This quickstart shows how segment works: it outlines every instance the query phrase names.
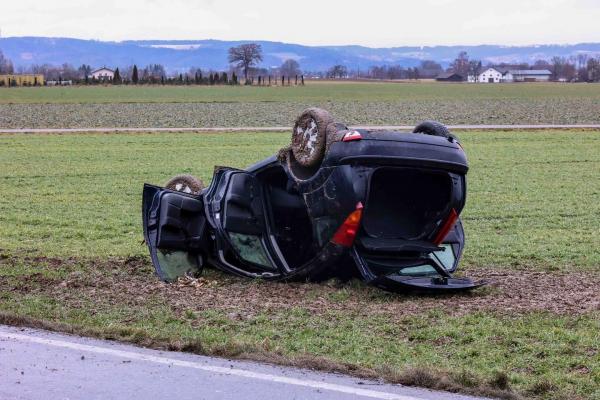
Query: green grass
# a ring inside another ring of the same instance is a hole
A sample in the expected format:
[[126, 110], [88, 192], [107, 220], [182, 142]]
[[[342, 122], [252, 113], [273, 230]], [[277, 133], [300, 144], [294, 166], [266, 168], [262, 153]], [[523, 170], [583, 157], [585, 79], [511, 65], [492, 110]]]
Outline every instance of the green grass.
[[[146, 254], [141, 245], [140, 194], [143, 182], [161, 184], [177, 173], [190, 173], [198, 176], [206, 183], [210, 182], [214, 165], [229, 165], [242, 168], [274, 153], [288, 142], [289, 135], [278, 133], [206, 134], [13, 135], [0, 137], [0, 185], [3, 195], [0, 202], [0, 249], [24, 249], [40, 254], [60, 256], [127, 256]], [[593, 268], [600, 264], [600, 224], [600, 136], [592, 132], [566, 133], [490, 133], [462, 133], [471, 168], [468, 178], [468, 203], [463, 215], [468, 236], [465, 264], [477, 266], [493, 265], [532, 266], [546, 269]]]
[[545, 83], [523, 84], [480, 85], [428, 83], [330, 83], [308, 82], [306, 86], [290, 87], [196, 86], [100, 86], [21, 88], [7, 88], [0, 91], [0, 103], [135, 103], [154, 102], [158, 103], [217, 102], [320, 102], [328, 101], [345, 102], [378, 101], [396, 101], [409, 99], [413, 101], [428, 100], [505, 99], [545, 99], [549, 98], [566, 99], [577, 98], [600, 99], [600, 85], [592, 84], [568, 84]]
[[[383, 377], [391, 381], [484, 394], [507, 394], [506, 388], [528, 398], [600, 399], [599, 313], [560, 315], [537, 311], [513, 313], [506, 310], [456, 312], [456, 307], [430, 306], [431, 298], [422, 298], [426, 312], [407, 312], [404, 307], [415, 298], [390, 295], [352, 282], [337, 289], [329, 285], [291, 285], [239, 280], [209, 270], [206, 276], [220, 285], [208, 292], [157, 284], [151, 273], [141, 235], [140, 196], [143, 182], [161, 183], [177, 173], [193, 173], [209, 183], [214, 164], [244, 167], [271, 154], [290, 140], [286, 133], [197, 134], [155, 134], [2, 135], [0, 144], [0, 322], [32, 324], [75, 333], [125, 340], [144, 345], [235, 357], [239, 356]], [[463, 264], [473, 269], [487, 267], [512, 270], [579, 271], [596, 280], [600, 256], [600, 135], [592, 132], [474, 132], [460, 134], [470, 160], [468, 199], [464, 213], [467, 247]], [[470, 296], [451, 298], [452, 304], [494, 297], [493, 287]], [[382, 308], [379, 314], [361, 312], [361, 305]], [[248, 295], [246, 308], [230, 302]], [[38, 256], [53, 256], [59, 260], [37, 260]], [[290, 291], [304, 294], [291, 299]], [[141, 267], [126, 267], [141, 260]]]

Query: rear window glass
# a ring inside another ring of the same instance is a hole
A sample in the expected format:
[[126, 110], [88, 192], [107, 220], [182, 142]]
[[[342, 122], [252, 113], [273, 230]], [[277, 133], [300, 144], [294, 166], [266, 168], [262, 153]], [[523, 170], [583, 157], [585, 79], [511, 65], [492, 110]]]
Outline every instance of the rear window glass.
[[[454, 265], [455, 258], [454, 252], [450, 244], [445, 244], [441, 246], [444, 247], [444, 250], [437, 251], [430, 254], [429, 257], [438, 261], [442, 265], [444, 269], [448, 270], [452, 270]], [[426, 264], [419, 266], [404, 268], [399, 272], [400, 275], [413, 276], [420, 276], [432, 274], [438, 274], [436, 270], [431, 266]]]

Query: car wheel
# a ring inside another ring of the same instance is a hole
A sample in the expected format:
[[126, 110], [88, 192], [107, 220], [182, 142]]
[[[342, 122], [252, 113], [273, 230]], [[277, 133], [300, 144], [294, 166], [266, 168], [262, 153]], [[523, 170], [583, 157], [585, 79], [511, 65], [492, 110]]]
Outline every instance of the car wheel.
[[170, 179], [165, 185], [166, 188], [172, 190], [196, 195], [200, 194], [204, 186], [201, 180], [191, 175], [185, 174], [181, 174], [183, 175], [178, 175]]
[[414, 128], [413, 133], [420, 133], [435, 136], [439, 136], [448, 138], [452, 136], [448, 128], [443, 124], [436, 121], [423, 121]]
[[325, 155], [325, 151], [327, 146], [327, 137], [328, 131], [336, 130], [334, 119], [329, 112], [318, 108], [309, 108], [304, 111], [296, 120], [293, 130], [291, 142], [291, 148], [293, 156], [299, 165], [303, 167], [316, 167], [321, 163]]

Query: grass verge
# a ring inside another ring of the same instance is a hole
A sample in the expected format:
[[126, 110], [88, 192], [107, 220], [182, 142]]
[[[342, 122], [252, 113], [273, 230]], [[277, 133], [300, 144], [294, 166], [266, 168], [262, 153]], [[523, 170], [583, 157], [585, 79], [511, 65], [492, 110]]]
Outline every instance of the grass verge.
[[[470, 295], [441, 297], [393, 296], [355, 282], [328, 282], [323, 284], [254, 282], [209, 271], [199, 280], [167, 285], [156, 281], [151, 273], [151, 267], [144, 258], [100, 260], [71, 259], [67, 260], [8, 256], [0, 264], [0, 323], [30, 326], [134, 343], [142, 346], [264, 361], [345, 373], [371, 378], [380, 377], [392, 382], [505, 398], [523, 397], [581, 399], [598, 397], [600, 339], [597, 335], [600, 314], [576, 308], [559, 313], [533, 307], [529, 309], [493, 305], [498, 300], [510, 298], [516, 306], [522, 301], [514, 285], [494, 287]], [[584, 278], [599, 285], [600, 276], [588, 273]], [[539, 289], [561, 293], [560, 286]]]

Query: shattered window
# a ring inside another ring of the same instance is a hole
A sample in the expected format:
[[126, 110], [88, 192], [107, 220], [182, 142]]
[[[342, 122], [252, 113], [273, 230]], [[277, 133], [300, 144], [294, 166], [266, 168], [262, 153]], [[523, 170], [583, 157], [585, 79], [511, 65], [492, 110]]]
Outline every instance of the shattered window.
[[272, 268], [273, 266], [268, 257], [259, 236], [230, 232], [229, 235], [232, 244], [238, 254], [243, 260], [266, 267]]
[[451, 270], [453, 268], [455, 260], [455, 256], [451, 244], [443, 244], [444, 250], [434, 252], [430, 257], [437, 259], [442, 266], [447, 270]]
[[[435, 259], [441, 264], [444, 269], [449, 270], [453, 268], [455, 260], [454, 252], [450, 244], [443, 244], [444, 250], [437, 251], [432, 253], [429, 257]], [[427, 264], [418, 266], [405, 268], [398, 272], [402, 275], [413, 276], [420, 276], [432, 274], [437, 274], [437, 271], [431, 266]]]
[[166, 280], [171, 281], [175, 280], [179, 277], [187, 274], [192, 275], [198, 274], [202, 269], [201, 261], [198, 255], [182, 251], [174, 251], [159, 249], [156, 254], [160, 268], [165, 277]]
[[414, 276], [420, 276], [434, 274], [438, 274], [432, 266], [425, 264], [427, 265], [423, 265], [412, 267], [403, 268], [403, 269], [399, 271], [400, 276], [401, 275]]

